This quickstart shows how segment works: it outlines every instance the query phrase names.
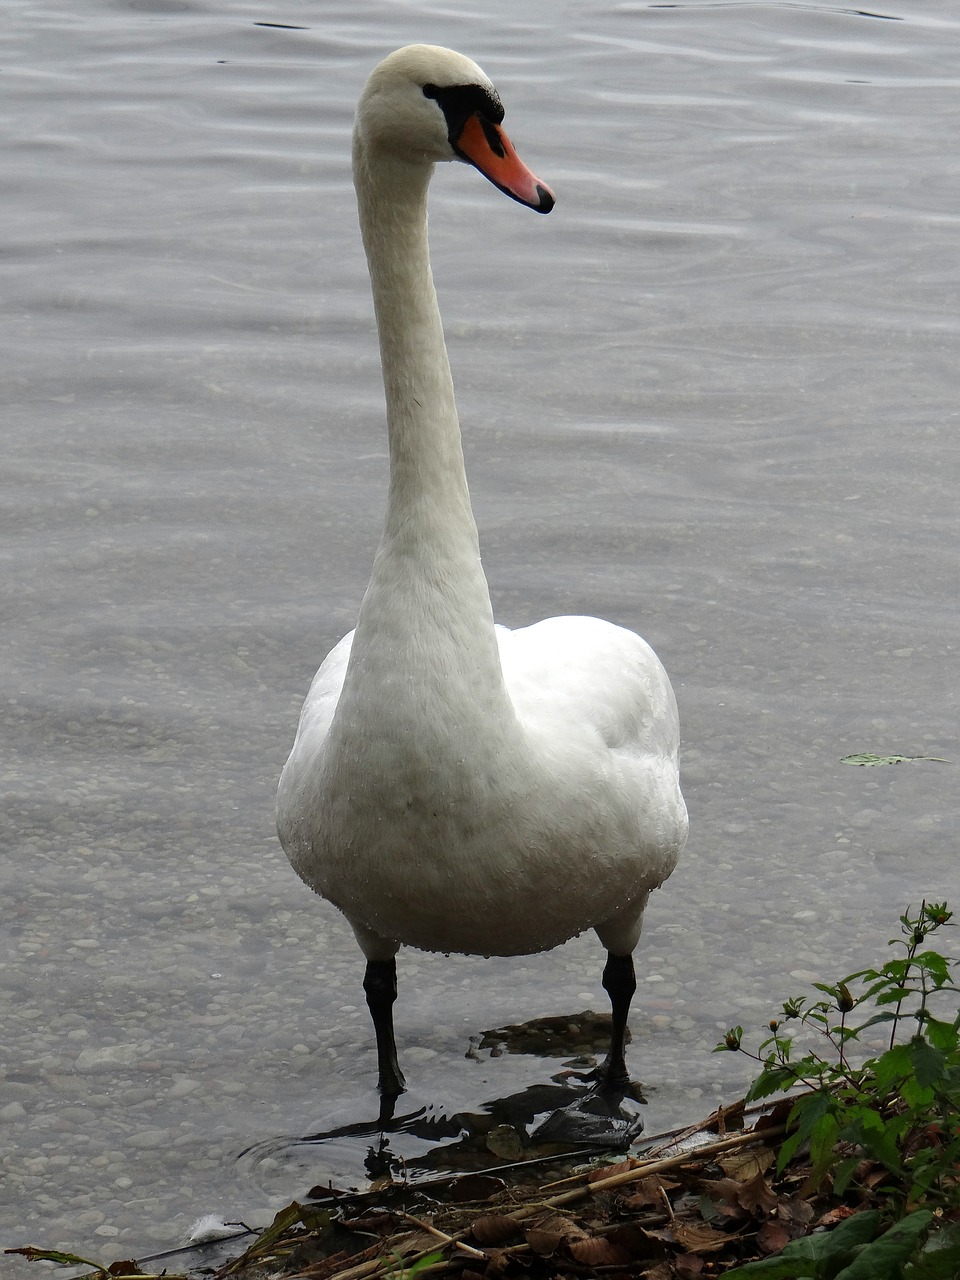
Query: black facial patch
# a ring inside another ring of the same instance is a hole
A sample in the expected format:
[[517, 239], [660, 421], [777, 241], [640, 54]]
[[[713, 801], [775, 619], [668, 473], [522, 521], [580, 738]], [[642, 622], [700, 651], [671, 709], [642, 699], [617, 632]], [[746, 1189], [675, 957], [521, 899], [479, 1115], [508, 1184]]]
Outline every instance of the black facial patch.
[[493, 123], [483, 117], [480, 117], [480, 122], [489, 147], [493, 153], [501, 159], [505, 157], [506, 153], [502, 141], [502, 136]]
[[[500, 124], [504, 117], [504, 110], [497, 93], [477, 84], [468, 84], [445, 87], [427, 84], [423, 86], [424, 96], [436, 100], [446, 119], [451, 145], [459, 137], [468, 118], [477, 114], [483, 124]], [[499, 139], [495, 148], [491, 136], [495, 132], [484, 127], [488, 140], [496, 152], [500, 154]]]

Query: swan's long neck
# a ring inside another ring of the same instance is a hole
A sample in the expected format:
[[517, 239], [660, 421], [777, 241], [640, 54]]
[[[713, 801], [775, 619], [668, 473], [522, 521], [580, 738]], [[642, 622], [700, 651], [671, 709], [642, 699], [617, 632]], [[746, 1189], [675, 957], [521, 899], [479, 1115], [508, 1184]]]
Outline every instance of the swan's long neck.
[[360, 611], [355, 646], [362, 653], [367, 645], [392, 644], [397, 659], [415, 652], [429, 653], [429, 664], [471, 672], [471, 679], [504, 697], [489, 591], [481, 568], [477, 531], [469, 499], [452, 380], [428, 255], [426, 200], [433, 165], [407, 162], [385, 154], [367, 155], [359, 138], [354, 148], [354, 172], [362, 234], [369, 267], [379, 333], [389, 435], [390, 477], [387, 514], [371, 580]]
[[420, 517], [434, 514], [468, 524], [474, 543], [476, 533], [468, 498], [452, 379], [428, 255], [426, 197], [432, 166], [403, 163], [386, 157], [369, 166], [359, 143], [356, 148], [355, 171], [361, 227], [369, 268], [379, 334], [386, 401], [391, 464], [387, 535], [396, 535], [424, 501], [436, 511], [419, 510]]

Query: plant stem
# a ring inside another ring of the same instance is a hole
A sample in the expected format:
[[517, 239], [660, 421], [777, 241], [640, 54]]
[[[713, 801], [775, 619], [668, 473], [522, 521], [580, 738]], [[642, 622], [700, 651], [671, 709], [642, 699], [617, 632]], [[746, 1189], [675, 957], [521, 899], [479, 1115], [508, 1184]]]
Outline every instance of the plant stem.
[[[917, 935], [923, 923], [927, 900], [923, 899], [916, 920], [911, 921], [906, 911], [902, 918], [905, 929], [909, 929], [909, 941], [906, 947], [907, 955], [907, 963], [900, 986], [904, 989], [919, 942], [923, 940], [924, 934], [918, 939]], [[897, 1001], [891, 1026], [891, 1031], [888, 1049], [892, 1050], [896, 1042], [896, 1036], [901, 1016], [903, 1001], [902, 994]]]

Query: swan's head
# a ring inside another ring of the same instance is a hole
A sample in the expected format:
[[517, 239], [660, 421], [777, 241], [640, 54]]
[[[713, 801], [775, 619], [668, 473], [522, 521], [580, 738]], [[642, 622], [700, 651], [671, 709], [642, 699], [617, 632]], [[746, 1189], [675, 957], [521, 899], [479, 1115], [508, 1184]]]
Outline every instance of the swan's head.
[[431, 164], [439, 161], [462, 160], [473, 165], [506, 194], [541, 213], [548, 213], [554, 205], [554, 194], [521, 162], [500, 124], [505, 113], [493, 84], [475, 62], [460, 54], [437, 45], [411, 45], [394, 52], [378, 65], [370, 75], [358, 105], [356, 135], [363, 149], [385, 152], [414, 163]]

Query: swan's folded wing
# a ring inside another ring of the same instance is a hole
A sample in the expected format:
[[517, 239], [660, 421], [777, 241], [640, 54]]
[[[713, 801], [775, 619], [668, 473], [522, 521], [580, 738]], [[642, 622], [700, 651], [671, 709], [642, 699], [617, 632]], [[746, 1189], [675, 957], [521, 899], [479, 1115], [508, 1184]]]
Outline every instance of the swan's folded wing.
[[326, 738], [340, 696], [351, 651], [354, 632], [350, 631], [329, 653], [315, 675], [301, 709], [297, 732], [291, 756], [302, 754], [313, 756]]
[[652, 648], [636, 633], [593, 617], [567, 616], [546, 619], [531, 626], [513, 631], [497, 628], [505, 683], [522, 723], [571, 738], [597, 736], [608, 749], [675, 762], [680, 742], [676, 701], [668, 677]]
[[301, 709], [296, 737], [279, 782], [276, 810], [277, 830], [282, 845], [295, 868], [299, 870], [304, 860], [310, 856], [312, 845], [310, 822], [312, 810], [312, 775], [328, 734], [344, 681], [354, 633], [350, 632], [327, 655], [316, 674]]

